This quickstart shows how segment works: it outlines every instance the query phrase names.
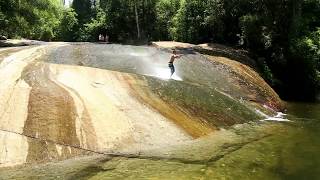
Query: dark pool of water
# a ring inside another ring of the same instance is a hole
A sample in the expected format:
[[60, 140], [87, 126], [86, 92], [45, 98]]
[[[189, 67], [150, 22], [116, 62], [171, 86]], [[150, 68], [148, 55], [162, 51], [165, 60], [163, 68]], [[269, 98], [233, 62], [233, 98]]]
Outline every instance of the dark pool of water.
[[[248, 179], [261, 179], [272, 180], [276, 179], [301, 180], [315, 180], [320, 178], [320, 134], [319, 130], [320, 122], [319, 104], [308, 104], [288, 103], [288, 118], [292, 122], [265, 122], [243, 125], [233, 130], [229, 130], [217, 139], [225, 139], [223, 144], [220, 148], [215, 136], [213, 136], [195, 143], [194, 145], [183, 147], [183, 153], [174, 157], [175, 161], [168, 159], [159, 160], [145, 159], [128, 159], [116, 160], [112, 163], [118, 164], [112, 172], [101, 172], [89, 176], [95, 179], [122, 177], [120, 178], [130, 177], [134, 179], [150, 179], [154, 178], [165, 179]], [[176, 160], [180, 158], [185, 159], [183, 164]], [[236, 135], [229, 134], [228, 131], [236, 132]], [[265, 138], [254, 138], [262, 135]], [[193, 158], [200, 159], [196, 161], [192, 161]], [[266, 136], [261, 134], [270, 134]], [[110, 165], [109, 161], [106, 165]]]
[[[273, 123], [279, 123], [280, 128], [279, 132], [274, 132], [273, 136], [270, 137], [258, 142], [249, 145], [236, 153], [228, 159], [232, 159], [243, 160], [237, 168], [228, 169], [232, 171], [239, 168], [241, 169], [240, 177], [248, 172], [252, 173], [249, 179], [253, 177], [259, 177], [259, 173], [262, 179], [294, 179], [299, 180], [304, 179], [308, 180], [315, 179], [320, 179], [320, 104], [294, 103], [288, 103], [287, 118], [292, 121], [283, 123], [279, 122], [270, 122]], [[227, 157], [226, 162], [229, 162]], [[229, 164], [230, 167], [233, 167]]]
[[304, 103], [288, 103], [288, 114], [293, 117], [288, 117], [293, 120], [290, 134], [292, 133], [292, 136], [287, 136], [289, 137], [288, 141], [291, 141], [292, 146], [288, 151], [288, 156], [287, 160], [296, 168], [289, 173], [283, 173], [284, 177], [292, 179], [320, 179], [320, 104], [312, 103], [308, 104]]

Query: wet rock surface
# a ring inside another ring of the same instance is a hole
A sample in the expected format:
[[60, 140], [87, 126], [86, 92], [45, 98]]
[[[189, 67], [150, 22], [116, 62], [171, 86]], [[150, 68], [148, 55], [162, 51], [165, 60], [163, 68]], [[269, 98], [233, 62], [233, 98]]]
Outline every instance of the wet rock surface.
[[[237, 178], [244, 179], [254, 179], [258, 177], [264, 179], [281, 179], [281, 173], [277, 172], [279, 167], [279, 155], [290, 152], [290, 144], [282, 143], [277, 142], [278, 138], [284, 138], [284, 140], [290, 140], [289, 130], [283, 125], [267, 124], [260, 124], [259, 126], [252, 124], [245, 124], [240, 126], [235, 126], [232, 130], [226, 131], [222, 131], [186, 144], [164, 149], [153, 150], [150, 154], [146, 153], [133, 155], [95, 155], [91, 156], [74, 158], [64, 161], [37, 165], [32, 167], [28, 166], [19, 168], [8, 168], [0, 169], [3, 178], [28, 179], [129, 179], [188, 179], [210, 178], [218, 179], [233, 179]], [[285, 161], [293, 157], [290, 153], [285, 157], [281, 157]], [[290, 172], [285, 173], [290, 175]]]
[[[93, 178], [93, 179], [154, 177], [161, 178], [169, 177], [174, 178], [210, 176], [211, 164], [251, 143], [257, 142], [270, 136], [270, 129], [279, 127], [251, 125], [247, 122], [256, 122], [276, 113], [283, 108], [282, 102], [270, 87], [248, 67], [215, 57], [207, 57], [191, 51], [181, 51], [184, 55], [176, 64], [177, 73], [169, 80], [170, 72], [166, 64], [171, 54], [153, 47], [145, 47], [84, 43], [49, 43], [44, 45], [25, 48], [0, 50], [0, 110], [0, 170], [1, 178], [28, 179], [64, 179]], [[99, 155], [99, 157], [83, 157], [89, 155]], [[240, 131], [237, 124], [244, 124]], [[162, 173], [158, 175], [154, 172], [158, 169]], [[141, 175], [141, 167], [146, 167]], [[178, 169], [173, 174], [172, 169]]]
[[0, 40], [7, 40], [7, 37], [2, 35], [0, 35]]
[[21, 39], [0, 39], [0, 47], [12, 47], [27, 46], [38, 45], [45, 44], [45, 42], [33, 40]]
[[160, 41], [158, 42], [152, 42], [152, 45], [156, 47], [170, 50], [171, 49], [187, 49], [191, 50], [207, 55], [220, 57], [224, 57], [234, 60], [232, 61], [237, 61], [250, 67], [258, 71], [259, 71], [259, 69], [256, 62], [251, 58], [249, 52], [243, 49], [236, 48], [223, 45], [219, 44], [211, 43], [200, 44], [196, 45], [187, 43], [183, 43], [171, 41]]

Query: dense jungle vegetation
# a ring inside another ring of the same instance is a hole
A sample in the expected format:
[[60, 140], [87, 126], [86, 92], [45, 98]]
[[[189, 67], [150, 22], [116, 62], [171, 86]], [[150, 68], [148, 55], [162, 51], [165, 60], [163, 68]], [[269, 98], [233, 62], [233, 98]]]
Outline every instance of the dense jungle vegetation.
[[210, 42], [224, 44], [248, 50], [259, 65], [262, 70], [262, 74], [269, 84], [277, 90], [284, 99], [307, 100], [314, 100], [319, 92], [320, 48], [320, 0], [74, 0], [70, 7], [63, 6], [63, 0], [0, 0], [0, 34], [12, 38], [24, 38], [48, 41], [97, 41], [99, 34], [108, 34], [110, 41], [127, 43], [139, 41], [143, 42], [163, 40], [173, 40], [197, 44]]

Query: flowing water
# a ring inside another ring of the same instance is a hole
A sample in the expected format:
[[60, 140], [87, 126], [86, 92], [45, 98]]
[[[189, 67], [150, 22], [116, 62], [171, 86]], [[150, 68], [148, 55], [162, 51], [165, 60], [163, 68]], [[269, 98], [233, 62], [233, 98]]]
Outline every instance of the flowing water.
[[[180, 126], [195, 138], [185, 143], [150, 150], [137, 155], [127, 154], [115, 156], [101, 155], [102, 151], [98, 152], [89, 151], [97, 156], [79, 157], [60, 162], [40, 163], [43, 159], [38, 155], [40, 150], [43, 155], [47, 146], [43, 145], [28, 143], [34, 154], [28, 154], [30, 159], [29, 163], [35, 162], [36, 165], [0, 169], [0, 179], [180, 179], [309, 179], [320, 179], [320, 173], [320, 104], [287, 103], [287, 114], [277, 113], [268, 113], [268, 109], [275, 100], [271, 98], [274, 94], [267, 91], [263, 83], [253, 74], [241, 75], [250, 71], [236, 73], [234, 69], [218, 63], [209, 61], [201, 55], [185, 51], [182, 59], [176, 62], [177, 70], [174, 80], [168, 80], [170, 73], [167, 64], [170, 54], [150, 47], [141, 47], [113, 45], [86, 44], [80, 43], [56, 48], [41, 57], [38, 62], [24, 69], [23, 77], [28, 84], [32, 86], [29, 107], [29, 117], [24, 128], [24, 135], [42, 136], [48, 140], [54, 137], [65, 145], [72, 145], [76, 149], [79, 145], [74, 126], [74, 116], [77, 112], [72, 111], [73, 104], [67, 100], [73, 98], [54, 82], [47, 82], [51, 75], [47, 67], [55, 68], [57, 66], [42, 63], [65, 64], [73, 66], [59, 69], [72, 72], [80, 65], [112, 71], [103, 71], [92, 69], [80, 70], [75, 72], [88, 72], [88, 76], [92, 75], [93, 83], [89, 84], [91, 89], [99, 89], [109, 83], [103, 81], [104, 76], [115, 76], [130, 85], [132, 96], [138, 99]], [[197, 123], [183, 119], [186, 112], [199, 119]], [[67, 111], [64, 116], [46, 118], [47, 114], [61, 115], [63, 111]], [[36, 131], [34, 126], [41, 122], [45, 124]], [[61, 76], [61, 82], [67, 81], [68, 76]], [[208, 133], [200, 134], [199, 129], [208, 130]], [[111, 85], [119, 81], [109, 79]], [[91, 127], [90, 131], [94, 131], [94, 127], [86, 126], [86, 130]], [[117, 88], [130, 86], [122, 84]], [[59, 114], [51, 113], [57, 109]], [[37, 112], [49, 112], [42, 115]], [[93, 137], [87, 141], [96, 141]], [[59, 136], [52, 136], [57, 132]], [[86, 98], [89, 94], [80, 97]], [[94, 77], [100, 77], [95, 81]], [[184, 110], [178, 112], [179, 108]]]

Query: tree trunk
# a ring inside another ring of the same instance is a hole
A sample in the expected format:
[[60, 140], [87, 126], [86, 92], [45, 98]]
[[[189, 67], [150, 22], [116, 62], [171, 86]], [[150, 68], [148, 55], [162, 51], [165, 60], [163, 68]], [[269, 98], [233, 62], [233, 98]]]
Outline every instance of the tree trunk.
[[135, 10], [136, 22], [137, 27], [138, 39], [140, 39], [140, 32], [139, 23], [139, 19], [138, 14], [136, 1], [134, 5]]
[[301, 24], [302, 4], [303, 3], [302, 0], [293, 0], [292, 3], [292, 19], [290, 27], [291, 32], [290, 33], [291, 38], [294, 37], [296, 37], [298, 35], [299, 29], [301, 25]]

